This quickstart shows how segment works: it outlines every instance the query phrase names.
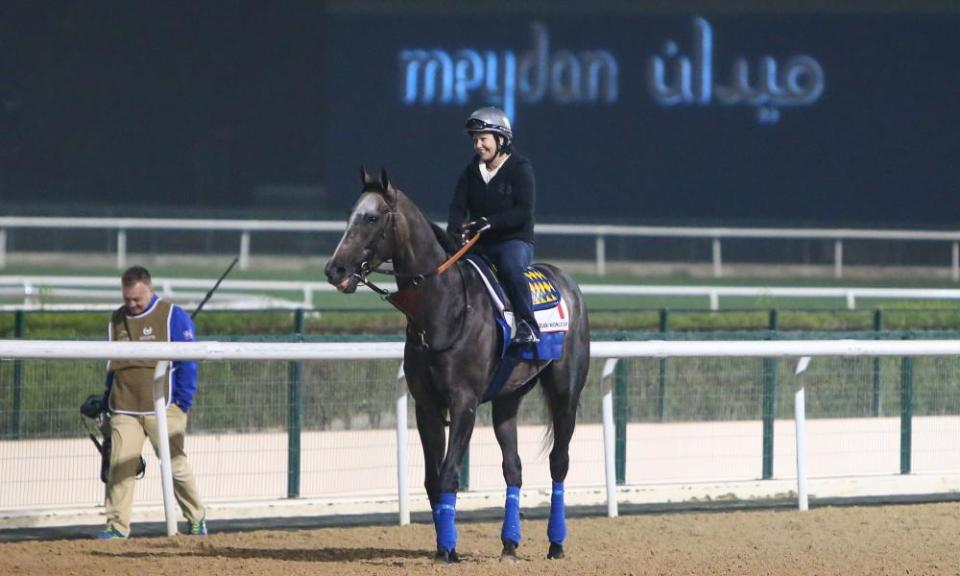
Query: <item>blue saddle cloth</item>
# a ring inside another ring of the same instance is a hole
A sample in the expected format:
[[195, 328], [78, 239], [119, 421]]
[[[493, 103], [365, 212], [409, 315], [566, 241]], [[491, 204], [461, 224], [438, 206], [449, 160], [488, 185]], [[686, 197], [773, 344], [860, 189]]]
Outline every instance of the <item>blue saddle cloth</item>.
[[[565, 306], [554, 283], [544, 271], [535, 266], [529, 267], [525, 273], [530, 286], [534, 312], [541, 327], [540, 342], [532, 345], [510, 346], [513, 328], [507, 316], [513, 314], [505, 310], [508, 301], [501, 285], [487, 260], [480, 255], [470, 254], [464, 259], [476, 268], [484, 280], [495, 311], [495, 320], [499, 328], [500, 348], [501, 361], [483, 397], [483, 402], [490, 400], [498, 394], [512, 371], [519, 361], [551, 360], [562, 358], [564, 339], [567, 331]], [[541, 321], [541, 316], [545, 317], [548, 321]], [[557, 316], [562, 321], [556, 322]]]

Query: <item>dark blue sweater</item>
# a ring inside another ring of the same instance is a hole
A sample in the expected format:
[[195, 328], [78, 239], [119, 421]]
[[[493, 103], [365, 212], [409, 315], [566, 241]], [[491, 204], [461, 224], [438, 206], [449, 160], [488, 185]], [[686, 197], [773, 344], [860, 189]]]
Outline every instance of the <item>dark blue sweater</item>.
[[484, 183], [479, 170], [479, 158], [475, 156], [461, 174], [450, 206], [448, 220], [448, 232], [457, 235], [464, 222], [486, 217], [492, 228], [481, 235], [480, 244], [489, 244], [516, 239], [534, 243], [534, 212], [536, 193], [534, 170], [529, 160], [513, 152], [489, 183]]

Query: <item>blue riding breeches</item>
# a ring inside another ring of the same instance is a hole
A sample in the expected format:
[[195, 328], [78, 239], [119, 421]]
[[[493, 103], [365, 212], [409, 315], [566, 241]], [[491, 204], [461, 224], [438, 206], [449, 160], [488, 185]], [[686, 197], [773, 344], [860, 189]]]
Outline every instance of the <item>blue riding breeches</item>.
[[482, 252], [497, 269], [498, 276], [512, 305], [517, 319], [526, 321], [539, 336], [539, 328], [534, 317], [531, 294], [527, 280], [524, 274], [526, 268], [532, 264], [534, 248], [531, 243], [520, 240], [509, 240], [482, 246]]

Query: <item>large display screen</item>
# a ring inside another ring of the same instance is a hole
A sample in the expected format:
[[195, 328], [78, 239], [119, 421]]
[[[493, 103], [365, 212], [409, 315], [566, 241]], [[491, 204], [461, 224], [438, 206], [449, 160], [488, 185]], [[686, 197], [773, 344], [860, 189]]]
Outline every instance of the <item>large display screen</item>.
[[330, 218], [344, 214], [358, 193], [360, 164], [375, 173], [381, 167], [433, 217], [444, 219], [457, 176], [473, 155], [462, 125], [472, 110], [489, 104], [504, 108], [514, 123], [517, 151], [533, 161], [538, 182], [537, 216], [540, 221], [620, 222], [753, 225], [955, 226], [954, 197], [960, 189], [960, 73], [960, 13], [891, 11], [870, 14], [816, 9], [777, 14], [774, 5], [761, 11], [653, 11], [620, 3], [621, 11], [571, 2], [510, 3], [442, 8], [440, 2], [337, 2], [284, 2], [265, 10], [259, 3], [239, 3], [228, 11], [216, 3], [152, 6], [134, 3], [119, 6], [20, 4], [0, 24], [0, 203], [5, 213], [177, 214], [184, 210], [209, 216]]
[[359, 189], [358, 169], [386, 167], [394, 182], [431, 214], [443, 218], [457, 176], [473, 155], [462, 125], [471, 110], [484, 105], [502, 106], [513, 121], [517, 151], [531, 158], [537, 172], [537, 215], [541, 220], [898, 225], [953, 225], [953, 197], [960, 188], [960, 108], [958, 16], [887, 14], [730, 14], [490, 16], [334, 14], [326, 31], [327, 74], [324, 176], [328, 202], [348, 206]]

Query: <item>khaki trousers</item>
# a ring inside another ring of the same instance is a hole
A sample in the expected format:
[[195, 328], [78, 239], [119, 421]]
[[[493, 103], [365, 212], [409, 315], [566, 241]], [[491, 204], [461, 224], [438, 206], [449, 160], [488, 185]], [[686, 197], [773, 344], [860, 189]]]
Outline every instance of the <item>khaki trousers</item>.
[[[107, 487], [106, 509], [107, 523], [124, 535], [129, 535], [136, 473], [145, 438], [150, 439], [154, 452], [158, 454], [158, 437], [156, 417], [116, 414], [110, 419], [112, 448], [110, 458], [110, 469]], [[187, 424], [187, 415], [176, 405], [171, 405], [167, 410], [167, 416], [174, 490], [175, 496], [187, 520], [192, 523], [198, 522], [205, 516], [193, 473], [184, 450], [184, 441]]]

